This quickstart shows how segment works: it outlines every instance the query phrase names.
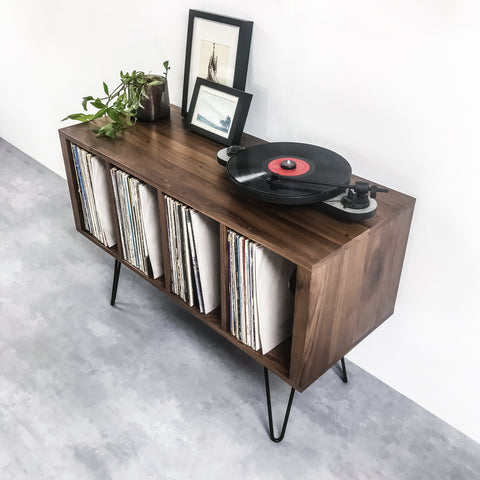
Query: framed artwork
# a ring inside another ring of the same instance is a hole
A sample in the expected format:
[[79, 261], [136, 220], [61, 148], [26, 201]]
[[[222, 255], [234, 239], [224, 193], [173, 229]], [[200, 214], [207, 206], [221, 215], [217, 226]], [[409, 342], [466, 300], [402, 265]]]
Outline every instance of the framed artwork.
[[251, 101], [252, 95], [242, 91], [203, 79], [197, 78], [187, 119], [187, 126], [194, 132], [227, 146], [239, 143], [241, 137]]
[[182, 107], [182, 116], [186, 117], [192, 97], [196, 79], [198, 77], [223, 85], [241, 90], [245, 89], [246, 79], [253, 26], [253, 22], [213, 14], [196, 10], [190, 10], [189, 15], [183, 88]]

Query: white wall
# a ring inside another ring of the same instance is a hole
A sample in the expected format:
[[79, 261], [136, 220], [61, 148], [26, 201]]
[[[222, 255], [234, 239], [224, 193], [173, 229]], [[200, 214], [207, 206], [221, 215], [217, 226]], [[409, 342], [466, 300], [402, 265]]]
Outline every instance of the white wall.
[[478, 46], [480, 42], [480, 7], [476, 0], [335, 0], [245, 0], [233, 3], [218, 0], [162, 2], [146, 0], [137, 4], [124, 0], [45, 1], [19, 0], [0, 7], [0, 135], [62, 176], [63, 168], [57, 131], [62, 117], [80, 109], [81, 96], [101, 94], [101, 80], [113, 85], [120, 70], [141, 69], [160, 72], [163, 60], [169, 59], [172, 66], [169, 84], [172, 104], [181, 103], [188, 8], [194, 8], [255, 21], [247, 85], [253, 100], [245, 131], [272, 141], [302, 141], [330, 148], [348, 158], [354, 172], [418, 198], [395, 315], [349, 354], [351, 360], [474, 439], [480, 441], [479, 374], [480, 302], [477, 182], [479, 178], [478, 116], [480, 111]]

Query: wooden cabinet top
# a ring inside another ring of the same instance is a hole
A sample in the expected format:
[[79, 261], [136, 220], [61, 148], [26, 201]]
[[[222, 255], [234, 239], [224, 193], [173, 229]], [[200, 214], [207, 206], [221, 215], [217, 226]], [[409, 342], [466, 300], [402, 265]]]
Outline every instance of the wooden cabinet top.
[[[171, 118], [155, 123], [138, 123], [132, 128], [122, 133], [115, 139], [97, 138], [91, 123], [79, 124], [61, 129], [59, 133], [72, 142], [103, 158], [149, 184], [206, 214], [217, 221], [278, 253], [291, 261], [313, 271], [324, 259], [356, 238], [372, 229], [377, 229], [406, 210], [413, 210], [414, 198], [393, 190], [386, 194], [379, 194], [377, 198], [378, 206], [376, 216], [366, 221], [353, 223], [337, 220], [319, 211], [313, 206], [284, 206], [265, 203], [250, 199], [238, 192], [227, 176], [226, 169], [217, 163], [216, 154], [223, 146], [188, 131], [185, 127], [178, 108], [171, 106]], [[243, 134], [242, 145], [249, 146], [263, 141]]]

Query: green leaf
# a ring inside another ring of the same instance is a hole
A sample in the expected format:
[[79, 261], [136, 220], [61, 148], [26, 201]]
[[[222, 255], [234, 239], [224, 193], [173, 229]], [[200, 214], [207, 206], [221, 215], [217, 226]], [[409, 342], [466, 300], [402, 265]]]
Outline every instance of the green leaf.
[[117, 100], [112, 106], [112, 108], [116, 110], [117, 112], [121, 112], [121, 111], [125, 110], [125, 104], [121, 99], [117, 99]]
[[99, 136], [107, 136], [112, 138], [113, 131], [111, 122], [107, 124], [98, 129], [94, 130], [98, 137]]
[[94, 115], [92, 114], [76, 113], [77, 114], [72, 114], [61, 120], [64, 121], [68, 119], [81, 121], [82, 122], [86, 122], [92, 120], [94, 117]]
[[100, 108], [104, 108], [107, 106], [98, 98], [94, 100], [96, 101], [90, 102], [92, 103], [90, 104], [96, 108], [102, 109]]
[[103, 81], [103, 86], [105, 94], [108, 96], [109, 94], [109, 92], [107, 84], [104, 82]]
[[82, 105], [85, 111], [86, 109], [87, 111], [87, 102], [93, 100], [93, 97], [91, 96], [85, 96], [87, 97], [83, 97]]
[[106, 125], [99, 130], [99, 133], [104, 136], [111, 138], [115, 138], [116, 134], [121, 131], [125, 129], [126, 127], [125, 125], [119, 122], [113, 122]]
[[110, 118], [116, 122], [120, 122], [120, 118], [119, 114], [117, 110], [113, 108], [108, 108], [106, 113]]
[[165, 69], [164, 76], [165, 74], [165, 79], [167, 78], [169, 69], [172, 67], [169, 66], [169, 62], [168, 60], [164, 62], [163, 65]]
[[106, 106], [103, 108], [98, 110], [96, 114], [94, 114], [93, 118], [99, 118], [103, 116], [107, 112], [107, 108]]
[[115, 133], [116, 133], [114, 129], [109, 129], [105, 131], [104, 135], [107, 137], [111, 138], [115, 138]]

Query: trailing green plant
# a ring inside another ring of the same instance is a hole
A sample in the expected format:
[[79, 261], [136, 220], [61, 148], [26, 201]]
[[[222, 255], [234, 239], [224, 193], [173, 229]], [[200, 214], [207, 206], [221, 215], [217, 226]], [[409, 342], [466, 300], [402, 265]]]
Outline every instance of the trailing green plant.
[[99, 136], [105, 136], [111, 138], [115, 138], [116, 134], [134, 125], [137, 119], [137, 112], [142, 108], [142, 101], [148, 98], [146, 91], [147, 86], [159, 85], [166, 82], [168, 74], [170, 68], [168, 60], [163, 63], [165, 71], [161, 77], [135, 70], [130, 73], [126, 73], [120, 72], [121, 83], [112, 90], [103, 81], [103, 90], [106, 96], [94, 98], [93, 96], [83, 97], [82, 104], [83, 109], [87, 112], [89, 106], [97, 109], [96, 113], [75, 113], [67, 116], [62, 121], [69, 119], [85, 122], [105, 116], [111, 120], [101, 127], [93, 130]]

